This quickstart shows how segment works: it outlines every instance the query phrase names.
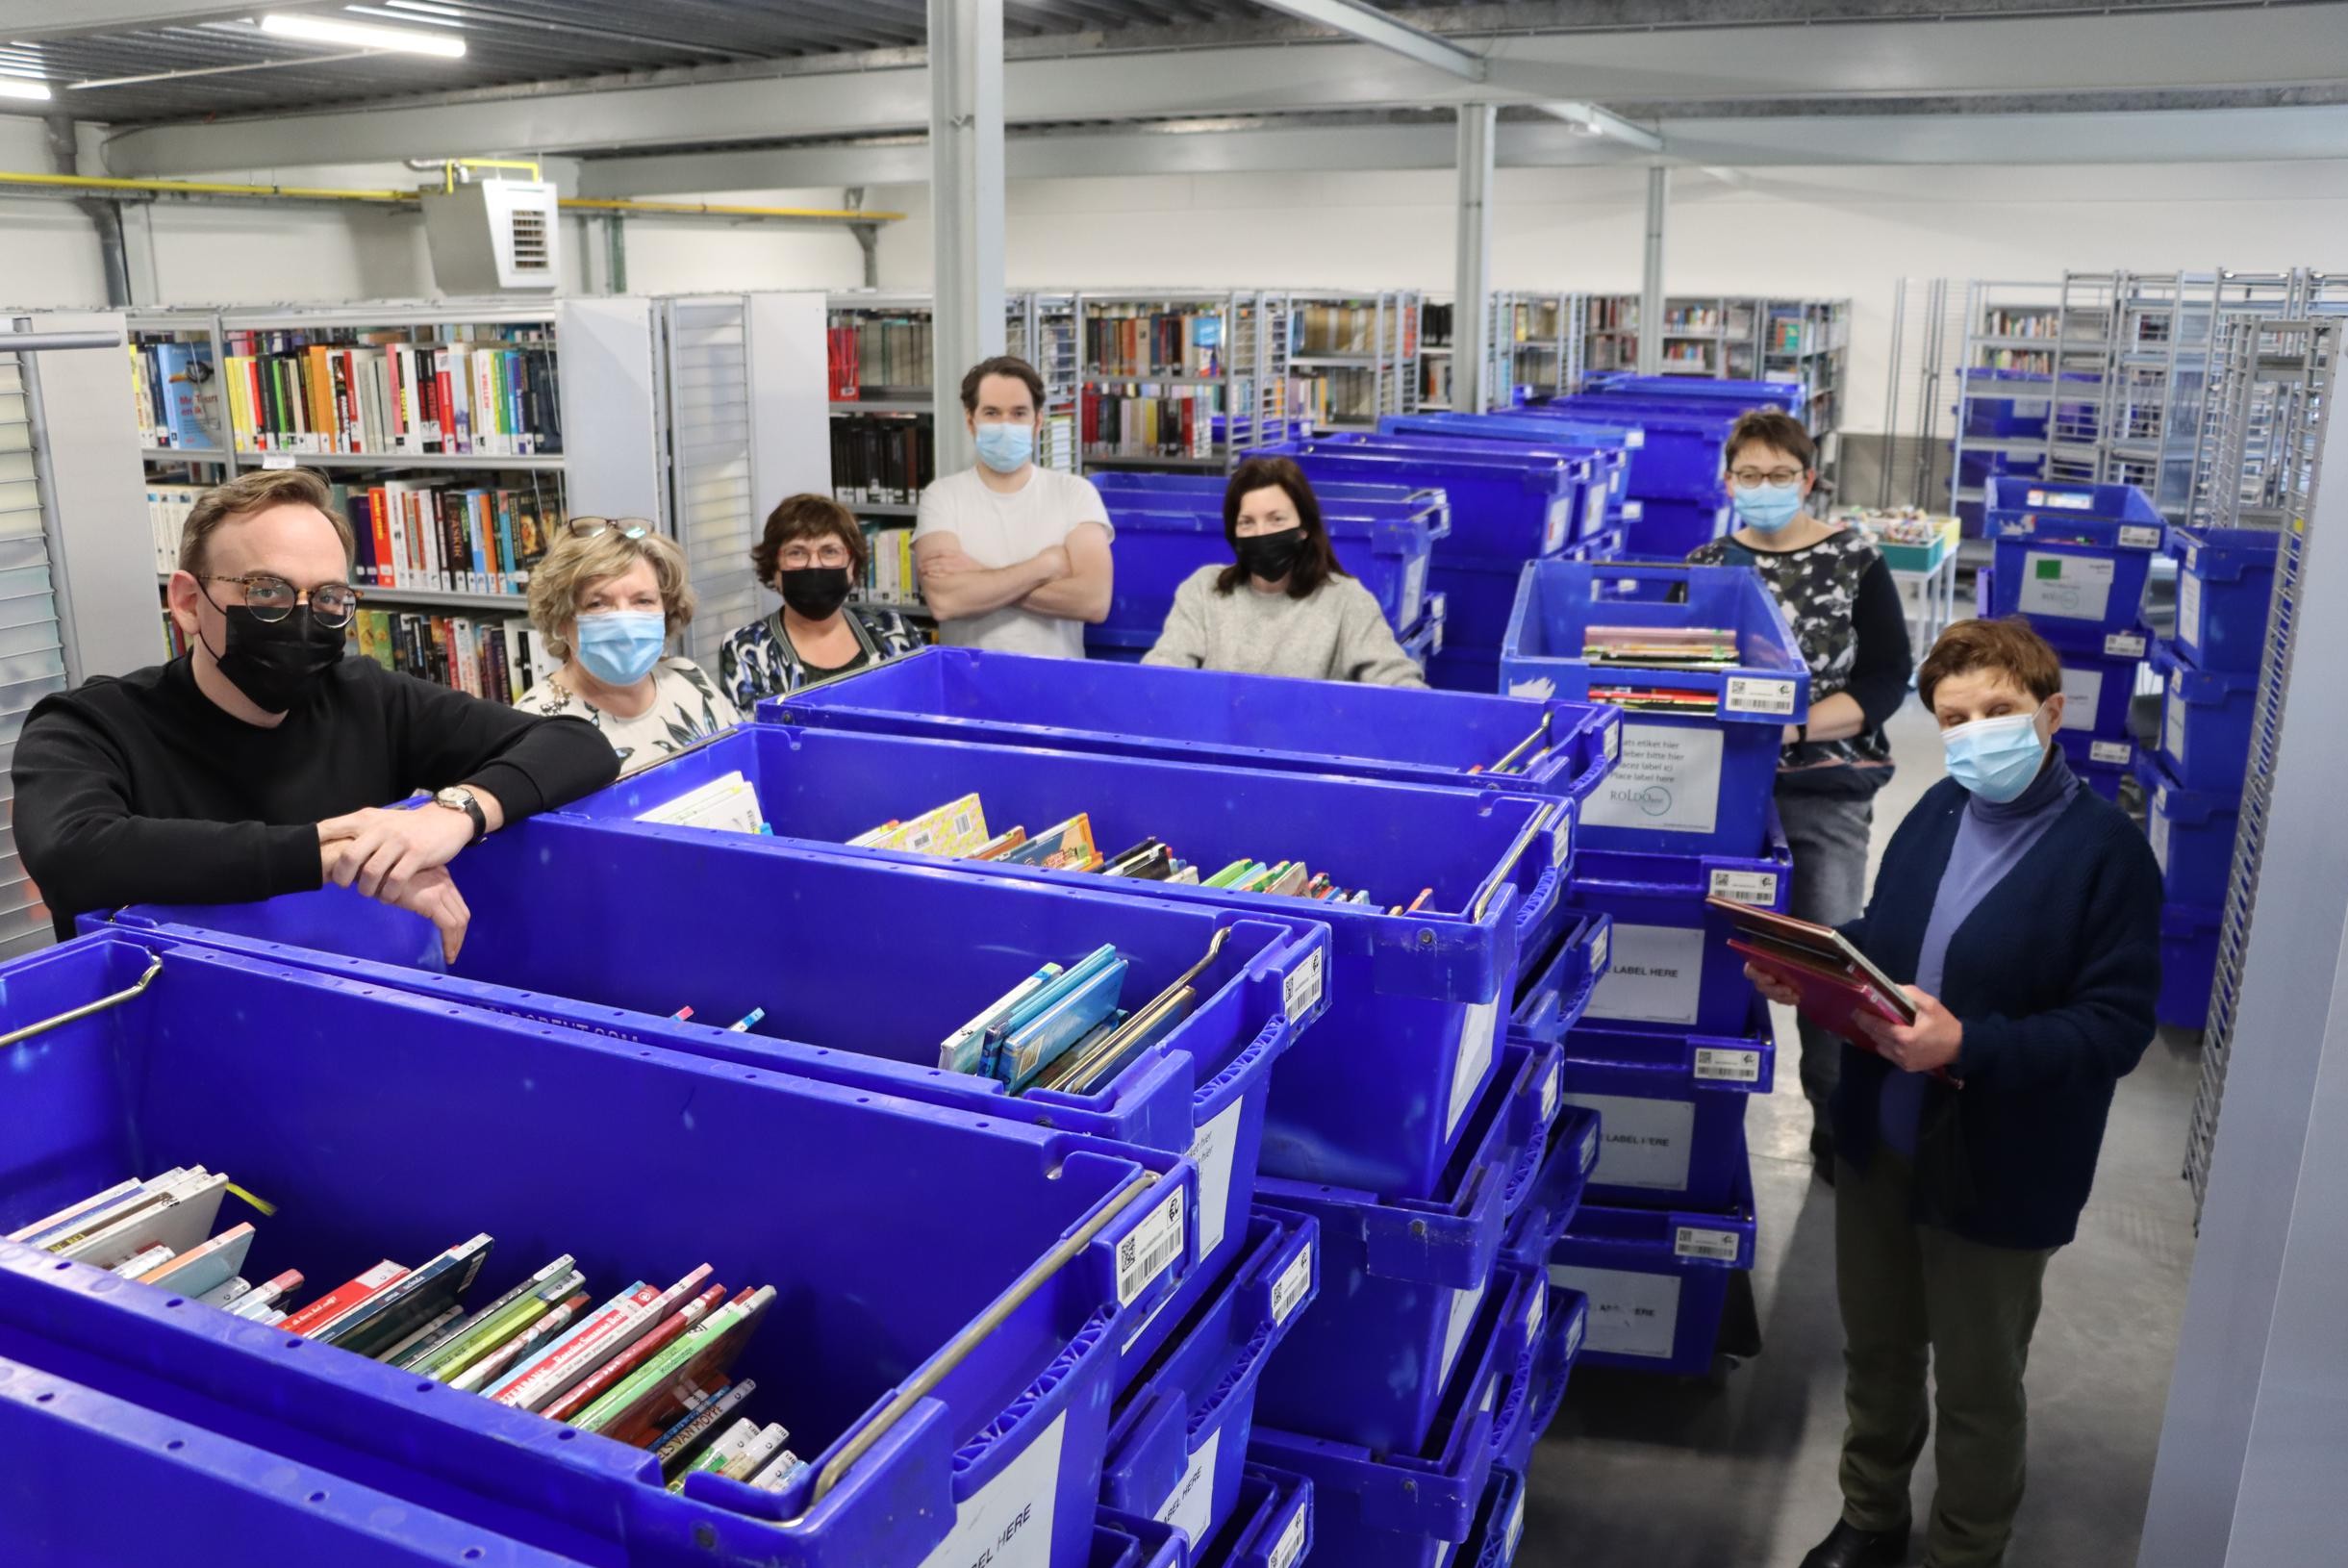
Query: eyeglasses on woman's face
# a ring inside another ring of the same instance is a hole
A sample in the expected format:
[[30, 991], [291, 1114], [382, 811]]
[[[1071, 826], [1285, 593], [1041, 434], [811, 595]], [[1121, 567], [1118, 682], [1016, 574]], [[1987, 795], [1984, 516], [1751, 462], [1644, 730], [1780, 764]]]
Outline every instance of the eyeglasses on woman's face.
[[777, 569], [790, 570], [815, 568], [827, 569], [844, 569], [852, 565], [853, 557], [847, 545], [835, 537], [818, 540], [795, 540], [784, 544], [777, 555]]
[[584, 540], [595, 539], [608, 532], [618, 532], [620, 537], [632, 541], [643, 540], [654, 531], [654, 525], [647, 519], [635, 518], [616, 518], [597, 517], [572, 517], [568, 523], [568, 530], [572, 537]]

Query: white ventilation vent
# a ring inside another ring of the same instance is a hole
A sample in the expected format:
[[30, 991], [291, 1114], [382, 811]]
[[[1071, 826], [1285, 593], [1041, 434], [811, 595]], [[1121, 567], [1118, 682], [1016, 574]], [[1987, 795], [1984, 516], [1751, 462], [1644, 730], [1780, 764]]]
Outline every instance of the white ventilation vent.
[[446, 192], [425, 191], [422, 200], [436, 281], [449, 294], [475, 294], [513, 291], [544, 291], [555, 290], [560, 277], [556, 189], [549, 183], [486, 179]]

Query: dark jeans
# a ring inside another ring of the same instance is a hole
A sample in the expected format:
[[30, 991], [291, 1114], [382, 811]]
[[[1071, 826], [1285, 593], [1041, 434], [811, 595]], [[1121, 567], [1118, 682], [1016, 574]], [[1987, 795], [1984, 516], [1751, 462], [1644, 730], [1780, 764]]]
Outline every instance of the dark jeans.
[[[1998, 1568], [2024, 1493], [2027, 1413], [2024, 1375], [2050, 1252], [1988, 1247], [1912, 1221], [1912, 1169], [1898, 1154], [1879, 1147], [1865, 1174], [1839, 1160], [1835, 1189], [1837, 1290], [1845, 1334], [1847, 1429], [1840, 1467], [1845, 1520], [1859, 1530], [1891, 1530], [1910, 1517], [1910, 1477], [1937, 1412], [1937, 1488], [1924, 1544], [1927, 1568]], [[1933, 1405], [1927, 1404], [1928, 1359], [1934, 1382]]]
[[[1789, 912], [1797, 918], [1830, 926], [1842, 925], [1864, 914], [1869, 846], [1873, 813], [1873, 798], [1780, 792], [1775, 800], [1793, 856]], [[1839, 1075], [1840, 1038], [1802, 1019], [1798, 1023], [1801, 1045], [1800, 1082], [1820, 1127], [1828, 1125], [1827, 1105]]]

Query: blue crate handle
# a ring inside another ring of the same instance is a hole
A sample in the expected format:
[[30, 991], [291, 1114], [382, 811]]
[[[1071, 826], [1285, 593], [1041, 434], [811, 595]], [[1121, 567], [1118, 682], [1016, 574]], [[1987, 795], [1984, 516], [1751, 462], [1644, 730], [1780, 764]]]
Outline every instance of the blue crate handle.
[[[1604, 961], [1588, 955], [1610, 952], [1613, 916], [1602, 912], [1583, 916], [1581, 927], [1563, 945], [1548, 969], [1537, 979], [1531, 1008], [1512, 1015], [1509, 1024], [1511, 1033], [1545, 1042], [1558, 1042], [1580, 1020], [1605, 972]], [[1580, 971], [1578, 984], [1570, 997], [1549, 979], [1571, 965]]]
[[[1515, 1345], [1514, 1357], [1500, 1356], [1511, 1362], [1502, 1381], [1502, 1392], [1494, 1402], [1491, 1447], [1496, 1459], [1504, 1455], [1521, 1428], [1534, 1395], [1536, 1370], [1542, 1342], [1541, 1328], [1546, 1327], [1550, 1289], [1545, 1271], [1522, 1270], [1502, 1264], [1502, 1275], [1518, 1275], [1521, 1288], [1532, 1302], [1540, 1303], [1542, 1314], [1538, 1324], [1531, 1324], [1529, 1310], [1500, 1330], [1504, 1344]], [[1518, 1339], [1519, 1325], [1532, 1326]]]
[[[1275, 1551], [1286, 1565], [1308, 1561], [1312, 1546], [1313, 1484], [1308, 1478], [1265, 1465], [1250, 1463], [1242, 1469], [1244, 1480], [1268, 1488], [1273, 1493], [1270, 1503], [1285, 1503], [1276, 1519], [1259, 1522], [1232, 1545], [1228, 1555], [1221, 1560], [1221, 1568], [1272, 1568]], [[1292, 1530], [1297, 1532], [1294, 1550], [1280, 1551]]]
[[105, 1011], [139, 997], [164, 968], [164, 957], [158, 952], [150, 960], [141, 975], [129, 987], [0, 1036], [0, 1047], [12, 1046], [54, 1029]]
[[1527, 1268], [1545, 1268], [1551, 1252], [1578, 1211], [1597, 1162], [1602, 1117], [1595, 1108], [1569, 1104], [1563, 1109], [1527, 1201], [1512, 1221], [1499, 1256], [1502, 1262]]

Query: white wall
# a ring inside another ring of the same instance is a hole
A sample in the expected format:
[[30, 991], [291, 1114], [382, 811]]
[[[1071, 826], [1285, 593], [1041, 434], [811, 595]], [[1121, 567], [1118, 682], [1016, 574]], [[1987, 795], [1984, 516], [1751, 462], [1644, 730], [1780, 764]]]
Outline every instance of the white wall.
[[[106, 303], [102, 258], [90, 225], [76, 206], [64, 201], [0, 198], [0, 308], [102, 306]], [[28, 115], [0, 114], [0, 170], [41, 173], [52, 169], [41, 120]]]

